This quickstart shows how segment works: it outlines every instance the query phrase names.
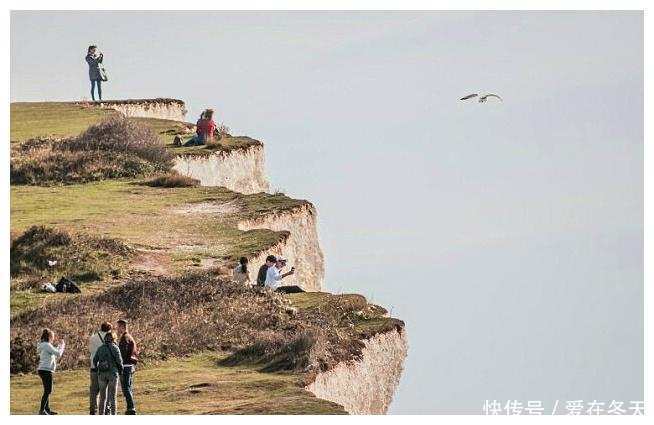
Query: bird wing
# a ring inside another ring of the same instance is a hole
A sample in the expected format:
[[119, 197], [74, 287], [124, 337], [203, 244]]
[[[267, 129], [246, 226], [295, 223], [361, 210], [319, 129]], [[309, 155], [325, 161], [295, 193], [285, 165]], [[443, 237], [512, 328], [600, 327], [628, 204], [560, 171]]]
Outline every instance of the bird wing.
[[497, 98], [501, 101], [503, 101], [503, 100], [499, 95], [493, 94], [487, 94], [483, 96], [484, 98], [493, 97]]
[[460, 99], [461, 101], [470, 99], [479, 95], [476, 93], [472, 93], [474, 94], [470, 94]]

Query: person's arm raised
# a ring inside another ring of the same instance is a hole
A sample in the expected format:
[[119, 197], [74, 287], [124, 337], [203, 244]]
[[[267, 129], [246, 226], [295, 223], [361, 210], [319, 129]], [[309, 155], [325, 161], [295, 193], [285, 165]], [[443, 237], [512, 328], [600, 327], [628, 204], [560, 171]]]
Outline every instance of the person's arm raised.
[[282, 279], [290, 275], [294, 274], [295, 270], [294, 266], [290, 271], [281, 275], [281, 279]]

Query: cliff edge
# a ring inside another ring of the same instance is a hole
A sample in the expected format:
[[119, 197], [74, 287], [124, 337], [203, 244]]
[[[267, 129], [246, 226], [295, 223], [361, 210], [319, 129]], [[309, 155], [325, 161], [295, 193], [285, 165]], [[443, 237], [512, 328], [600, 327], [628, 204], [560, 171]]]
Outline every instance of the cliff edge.
[[[166, 391], [143, 391], [138, 399], [143, 413], [385, 414], [399, 381], [408, 346], [404, 322], [388, 317], [386, 310], [354, 294], [335, 295], [323, 292], [324, 260], [317, 230], [317, 209], [310, 202], [270, 193], [265, 173], [263, 143], [250, 137], [222, 134], [216, 144], [186, 148], [173, 142], [190, 138], [195, 126], [184, 121], [187, 107], [176, 99], [148, 99], [104, 102], [100, 105], [74, 102], [11, 103], [12, 171], [50, 173], [54, 171], [42, 159], [49, 155], [60, 165], [68, 161], [89, 160], [99, 174], [80, 176], [61, 173], [61, 183], [11, 183], [11, 413], [30, 413], [40, 394], [34, 371], [34, 335], [44, 326], [55, 327], [74, 352], [81, 352], [99, 317], [129, 317], [135, 337], [144, 344], [138, 386], [162, 388]], [[126, 116], [112, 125], [125, 131], [123, 138], [148, 128], [158, 141], [121, 162], [107, 162], [89, 154], [74, 137], [90, 128], [85, 137], [116, 137], [104, 134], [115, 127], [101, 124], [117, 116]], [[254, 282], [256, 270], [269, 254], [286, 256], [298, 272], [283, 283], [301, 286], [307, 293], [284, 295], [233, 282], [232, 271], [240, 257], [249, 258], [249, 279]], [[78, 391], [88, 369], [87, 356], [62, 357], [56, 385], [70, 397], [60, 403], [65, 413], [85, 413], [83, 392]], [[64, 275], [73, 278], [81, 286], [82, 294], [50, 294], [39, 291], [42, 283]], [[172, 173], [168, 186], [153, 185], [151, 157], [158, 155]], [[115, 169], [135, 161], [142, 165], [132, 175]], [[160, 322], [171, 324], [165, 335], [157, 331]], [[50, 259], [58, 260], [55, 267], [45, 266]]]

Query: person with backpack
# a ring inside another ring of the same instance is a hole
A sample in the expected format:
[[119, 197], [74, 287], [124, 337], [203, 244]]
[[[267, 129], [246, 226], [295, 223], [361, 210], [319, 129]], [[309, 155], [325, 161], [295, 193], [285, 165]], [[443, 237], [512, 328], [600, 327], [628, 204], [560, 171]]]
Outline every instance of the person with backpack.
[[123, 371], [123, 363], [119, 348], [115, 343], [116, 337], [113, 332], [108, 332], [105, 336], [103, 345], [98, 348], [93, 359], [93, 366], [97, 369], [100, 398], [99, 407], [99, 415], [107, 414], [116, 415], [116, 393], [118, 377]]
[[260, 268], [258, 272], [257, 279], [257, 286], [264, 287], [267, 275], [268, 268], [274, 266], [276, 263], [276, 257], [273, 255], [268, 255], [264, 264]]
[[118, 331], [121, 335], [119, 342], [119, 349], [123, 365], [123, 369], [120, 375], [120, 380], [122, 391], [126, 401], [126, 415], [136, 415], [133, 393], [133, 375], [135, 371], [138, 360], [137, 356], [138, 352], [135, 340], [128, 331], [128, 325], [126, 320], [122, 319], [117, 321], [117, 327]]
[[44, 328], [39, 342], [37, 345], [37, 352], [39, 356], [39, 363], [37, 368], [37, 372], [42, 381], [43, 389], [43, 393], [40, 404], [39, 415], [55, 415], [58, 413], [51, 410], [49, 404], [49, 397], [53, 389], [53, 373], [55, 372], [57, 359], [62, 356], [65, 348], [65, 341], [61, 341], [56, 349], [52, 343], [54, 340], [54, 332], [47, 328]]
[[93, 360], [98, 349], [103, 345], [106, 334], [112, 330], [112, 325], [108, 321], [101, 324], [99, 331], [94, 332], [90, 337], [88, 344], [90, 356], [90, 379], [89, 394], [90, 398], [89, 411], [90, 415], [96, 415], [98, 404], [98, 397], [100, 390], [98, 379], [98, 372]]

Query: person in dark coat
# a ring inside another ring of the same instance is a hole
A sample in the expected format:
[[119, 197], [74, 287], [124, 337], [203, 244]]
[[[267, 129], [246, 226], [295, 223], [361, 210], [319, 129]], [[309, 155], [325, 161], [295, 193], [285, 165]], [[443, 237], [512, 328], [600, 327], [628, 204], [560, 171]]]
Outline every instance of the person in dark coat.
[[100, 68], [103, 60], [103, 53], [98, 52], [97, 46], [93, 45], [89, 46], [86, 57], [86, 61], [89, 67], [89, 76], [91, 83], [91, 95], [94, 102], [95, 100], [95, 87], [97, 86], [98, 99], [102, 102], [102, 91], [101, 87], [102, 79], [102, 73]]
[[123, 370], [119, 377], [122, 391], [126, 401], [126, 415], [136, 415], [133, 390], [133, 377], [138, 361], [138, 351], [136, 343], [133, 337], [128, 331], [128, 325], [126, 320], [121, 319], [117, 321], [119, 335], [121, 335], [119, 341], [119, 349], [123, 363]]
[[268, 255], [264, 264], [260, 268], [258, 272], [257, 279], [257, 286], [263, 287], [266, 279], [268, 268], [274, 266], [276, 262], [276, 257], [273, 255]]

